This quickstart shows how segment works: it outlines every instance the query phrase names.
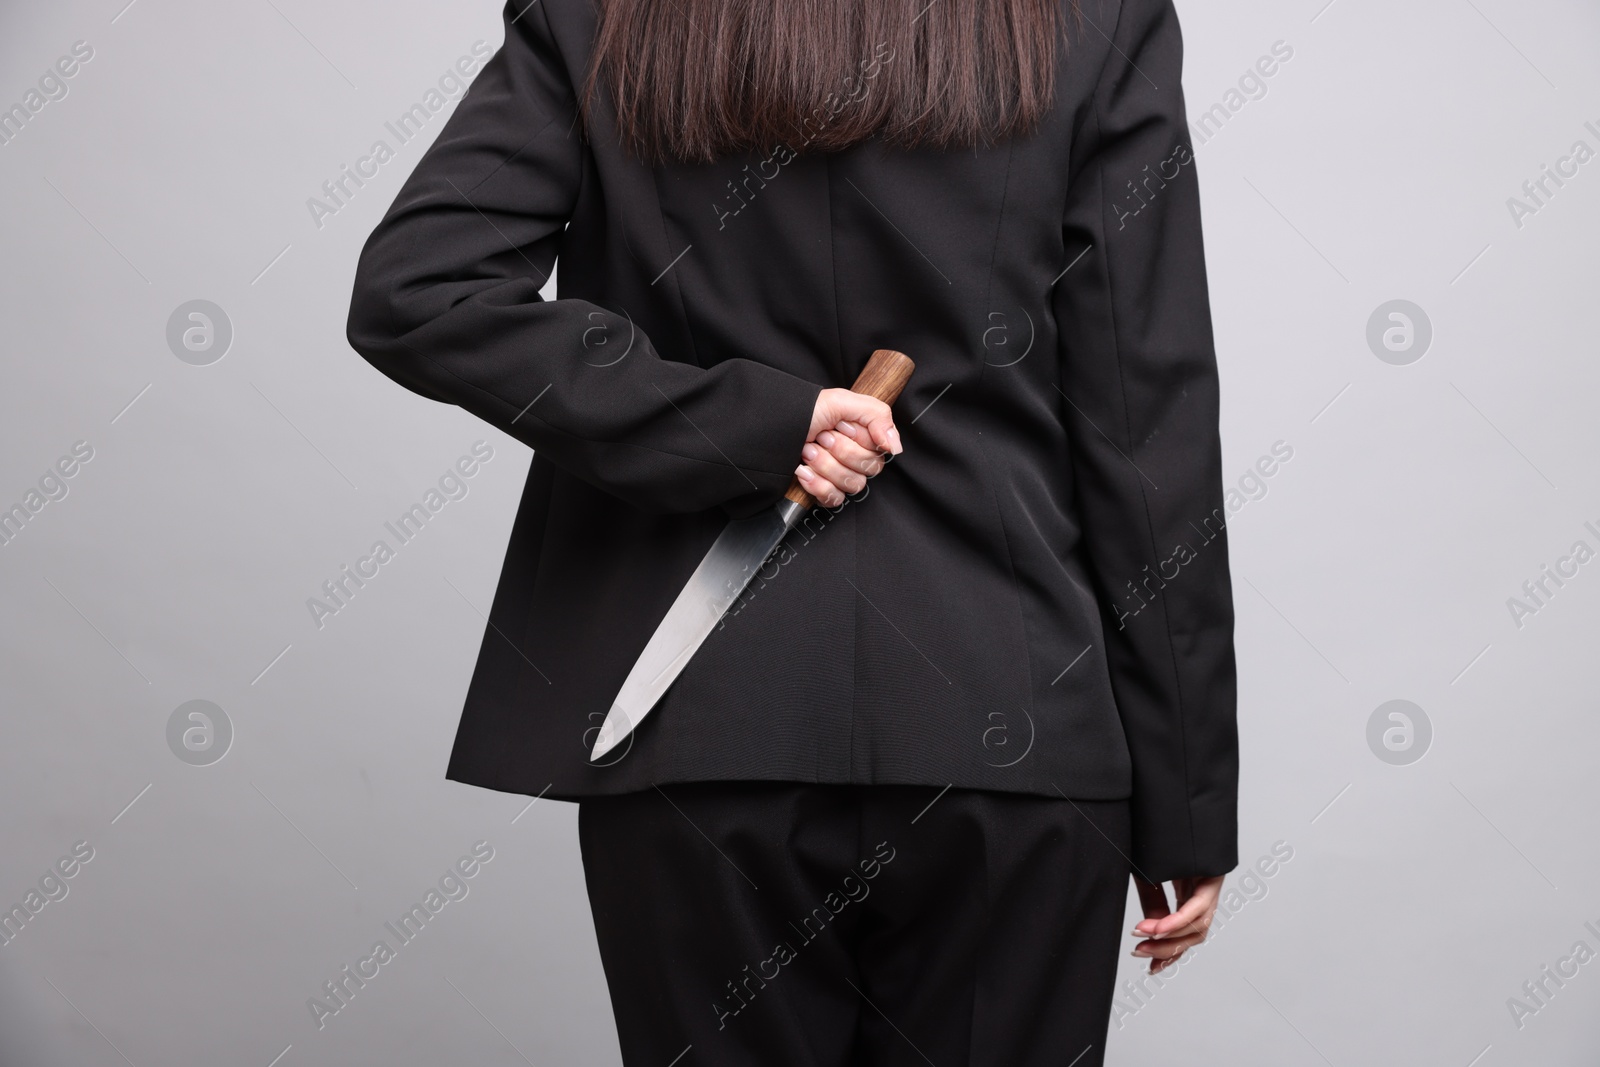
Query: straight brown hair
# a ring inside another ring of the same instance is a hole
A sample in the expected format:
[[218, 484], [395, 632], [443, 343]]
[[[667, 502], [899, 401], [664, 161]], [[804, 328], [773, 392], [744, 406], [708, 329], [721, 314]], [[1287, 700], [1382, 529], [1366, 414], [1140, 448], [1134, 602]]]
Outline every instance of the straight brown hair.
[[841, 150], [875, 135], [895, 146], [975, 147], [1034, 130], [1052, 104], [1058, 56], [1065, 50], [1063, 2], [1077, 10], [1077, 0], [598, 0], [599, 29], [580, 104], [587, 128], [602, 89], [610, 94], [623, 147], [645, 162], [706, 161], [782, 145], [797, 153]]

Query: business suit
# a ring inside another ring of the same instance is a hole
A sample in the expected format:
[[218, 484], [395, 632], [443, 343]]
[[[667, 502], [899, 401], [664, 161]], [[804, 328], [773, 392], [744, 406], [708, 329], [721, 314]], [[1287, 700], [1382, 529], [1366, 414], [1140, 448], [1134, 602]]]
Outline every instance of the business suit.
[[[1088, 0], [1057, 79], [1057, 103], [1037, 133], [975, 150], [892, 150], [874, 140], [833, 155], [781, 149], [708, 164], [640, 165], [622, 152], [604, 106], [585, 139], [575, 108], [596, 24], [586, 0], [512, 0], [504, 48], [487, 64], [370, 239], [358, 265], [348, 331], [351, 345], [383, 373], [424, 396], [460, 405], [536, 450], [447, 772], [459, 782], [568, 800], [637, 793], [663, 783], [741, 781], [946, 787], [1128, 804], [1133, 867], [1152, 880], [1225, 873], [1236, 864], [1235, 664], [1218, 433], [1218, 385], [1205, 278], [1197, 186], [1180, 93], [1181, 38], [1170, 0]], [[673, 598], [727, 520], [771, 506], [789, 484], [820, 388], [848, 385], [878, 347], [908, 352], [918, 368], [894, 409], [905, 446], [859, 499], [813, 517], [698, 653], [628, 744], [593, 766], [587, 750], [623, 679]], [[558, 300], [536, 296], [559, 255]]]
[[1119, 947], [1128, 941], [1122, 922], [1127, 891], [1129, 819], [1127, 801], [1071, 801], [996, 791], [915, 787], [713, 782], [681, 784], [579, 803], [579, 832], [601, 954], [613, 1002], [624, 1064], [662, 1067], [692, 1046], [679, 1065], [842, 1066], [1088, 1067], [1102, 1063]]

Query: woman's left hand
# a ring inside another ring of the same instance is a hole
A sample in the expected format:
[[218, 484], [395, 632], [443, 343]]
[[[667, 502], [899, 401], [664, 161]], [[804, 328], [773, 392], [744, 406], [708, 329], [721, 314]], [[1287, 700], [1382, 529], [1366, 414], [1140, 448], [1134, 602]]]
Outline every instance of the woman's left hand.
[[1171, 912], [1164, 887], [1134, 875], [1133, 879], [1146, 917], [1134, 927], [1133, 936], [1146, 938], [1135, 945], [1132, 955], [1151, 958], [1149, 974], [1156, 974], [1170, 966], [1190, 947], [1204, 940], [1214, 917], [1224, 880], [1223, 876], [1174, 879], [1172, 883], [1178, 910]]

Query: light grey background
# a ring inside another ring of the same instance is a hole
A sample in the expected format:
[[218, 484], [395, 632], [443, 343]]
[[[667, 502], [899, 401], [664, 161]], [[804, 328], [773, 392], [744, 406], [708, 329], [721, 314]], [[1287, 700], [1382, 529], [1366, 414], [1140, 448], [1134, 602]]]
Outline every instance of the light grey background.
[[[526, 449], [462, 412], [405, 393], [357, 358], [342, 333], [357, 250], [422, 152], [415, 140], [319, 229], [305, 201], [359, 156], [477, 40], [499, 47], [496, 3], [111, 0], [8, 4], [0, 17], [0, 106], [10, 106], [80, 39], [94, 54], [1, 152], [4, 388], [0, 393], [0, 507], [10, 508], [79, 440], [94, 453], [1, 552], [0, 906], [12, 907], [80, 840], [94, 855], [0, 952], [0, 1067], [117, 1064], [617, 1064], [618, 1054], [577, 855], [574, 807], [446, 783], [443, 770], [529, 457]], [[1281, 440], [1294, 450], [1231, 521], [1241, 690], [1241, 861], [1293, 848], [1268, 878], [1229, 878], [1233, 915], [1160, 987], [1125, 993], [1111, 1033], [1111, 1064], [1591, 1064], [1600, 1048], [1600, 962], [1588, 962], [1519, 1026], [1506, 1002], [1582, 942], [1600, 952], [1595, 762], [1599, 560], [1588, 562], [1519, 627], [1506, 602], [1580, 540], [1600, 551], [1595, 400], [1600, 382], [1594, 322], [1600, 159], [1588, 162], [1518, 227], [1506, 202], [1581, 139], [1600, 152], [1600, 11], [1581, 0], [1184, 1], [1189, 110], [1196, 119], [1280, 40], [1294, 53], [1198, 150], [1223, 392], [1226, 473], [1234, 484]], [[304, 603], [481, 438], [495, 454], [435, 520], [319, 631]], [[319, 1031], [307, 1005], [480, 840], [494, 848], [467, 888]], [[194, 298], [220, 305], [235, 334], [223, 359], [196, 367], [168, 349], [168, 316]], [[168, 719], [191, 699], [219, 705], [235, 733], [221, 761], [193, 767], [168, 748]], [[1368, 348], [1368, 317], [1401, 298], [1424, 309], [1434, 336], [1422, 359], [1394, 366]], [[1373, 711], [1397, 698], [1420, 706], [1433, 728], [1425, 758], [1398, 766], [1368, 748]]]

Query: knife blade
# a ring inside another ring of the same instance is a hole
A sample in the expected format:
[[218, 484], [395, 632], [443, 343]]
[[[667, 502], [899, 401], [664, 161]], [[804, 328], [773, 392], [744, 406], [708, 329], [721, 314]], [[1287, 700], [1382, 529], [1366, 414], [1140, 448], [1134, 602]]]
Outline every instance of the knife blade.
[[[599, 731], [589, 759], [598, 760], [620, 744], [643, 721], [786, 535], [816, 503], [795, 478], [784, 496], [771, 510], [729, 523], [705, 555], [658, 626], [624, 682]], [[914, 363], [902, 353], [887, 349], [875, 350], [851, 389], [892, 405], [914, 370]]]

